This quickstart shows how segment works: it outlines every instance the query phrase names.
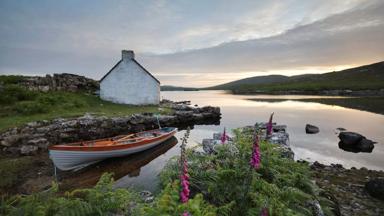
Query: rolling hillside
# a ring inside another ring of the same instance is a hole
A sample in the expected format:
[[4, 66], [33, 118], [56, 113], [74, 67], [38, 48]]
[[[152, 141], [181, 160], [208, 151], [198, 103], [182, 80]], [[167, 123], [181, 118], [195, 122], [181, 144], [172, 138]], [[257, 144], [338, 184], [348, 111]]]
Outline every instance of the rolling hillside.
[[170, 86], [172, 85], [165, 85], [160, 87], [161, 89], [161, 91], [196, 91], [200, 90], [198, 88], [188, 87]]
[[253, 77], [235, 81], [220, 85], [207, 88], [208, 89], [215, 89], [230, 90], [236, 93], [270, 93], [282, 91], [298, 91], [302, 92], [309, 91], [314, 92], [314, 91], [337, 90], [373, 90], [384, 89], [384, 61], [372, 64], [335, 72], [331, 72], [322, 74], [307, 74], [288, 77], [286, 76], [276, 75]]

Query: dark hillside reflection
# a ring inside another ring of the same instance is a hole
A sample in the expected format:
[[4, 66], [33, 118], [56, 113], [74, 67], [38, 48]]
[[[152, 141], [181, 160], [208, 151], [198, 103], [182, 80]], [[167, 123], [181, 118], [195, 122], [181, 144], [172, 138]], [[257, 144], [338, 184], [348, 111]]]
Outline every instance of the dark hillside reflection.
[[291, 100], [291, 101], [308, 102], [319, 103], [327, 105], [338, 106], [365, 111], [371, 112], [379, 114], [384, 114], [384, 97], [340, 97], [336, 98], [310, 98], [288, 99], [281, 99], [263, 98], [251, 99], [249, 100], [264, 102], [281, 102]]

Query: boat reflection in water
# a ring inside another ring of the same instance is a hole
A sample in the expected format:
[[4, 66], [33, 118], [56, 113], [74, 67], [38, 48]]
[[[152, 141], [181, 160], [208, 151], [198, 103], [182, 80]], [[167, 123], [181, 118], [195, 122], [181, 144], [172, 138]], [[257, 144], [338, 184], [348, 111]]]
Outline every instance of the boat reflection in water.
[[114, 179], [118, 179], [128, 175], [131, 177], [140, 175], [140, 169], [158, 157], [165, 153], [170, 149], [176, 145], [178, 141], [174, 136], [166, 141], [150, 149], [134, 154], [125, 157], [117, 158], [111, 158], [89, 167], [83, 169], [76, 172], [67, 172], [59, 173], [59, 177], [61, 177], [60, 184], [60, 190], [65, 191], [77, 188], [93, 187], [98, 181], [102, 174], [106, 172], [114, 173]]

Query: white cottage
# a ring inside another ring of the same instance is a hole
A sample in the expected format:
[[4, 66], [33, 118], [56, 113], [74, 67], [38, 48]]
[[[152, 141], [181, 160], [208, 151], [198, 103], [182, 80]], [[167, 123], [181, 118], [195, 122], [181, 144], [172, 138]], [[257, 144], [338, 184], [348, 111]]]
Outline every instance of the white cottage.
[[140, 64], [134, 59], [134, 52], [130, 50], [122, 50], [122, 58], [100, 81], [100, 97], [105, 100], [123, 104], [143, 105], [150, 104], [159, 104], [160, 98], [160, 82]]

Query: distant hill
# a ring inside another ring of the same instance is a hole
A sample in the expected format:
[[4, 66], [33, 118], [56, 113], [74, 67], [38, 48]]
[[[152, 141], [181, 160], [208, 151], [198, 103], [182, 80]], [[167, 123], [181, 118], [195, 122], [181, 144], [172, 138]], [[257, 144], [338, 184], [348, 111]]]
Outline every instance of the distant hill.
[[322, 74], [307, 74], [287, 77], [279, 75], [261, 76], [248, 78], [235, 81], [220, 85], [207, 88], [205, 89], [213, 89], [230, 90], [235, 93], [270, 93], [282, 91], [296, 91], [300, 92], [307, 91], [317, 92], [315, 91], [338, 90], [371, 90], [384, 89], [384, 61], [372, 64], [335, 72], [331, 72]]
[[284, 82], [289, 80], [289, 78], [288, 76], [278, 75], [270, 75], [266, 76], [259, 76], [247, 78], [235, 81], [230, 82], [225, 84], [215, 86], [207, 88], [208, 89], [220, 89], [220, 90], [236, 88], [237, 86], [244, 85], [267, 84], [265, 83], [279, 83]]
[[162, 86], [160, 87], [161, 91], [196, 91], [200, 90], [198, 88], [184, 87], [173, 86], [167, 85]]

